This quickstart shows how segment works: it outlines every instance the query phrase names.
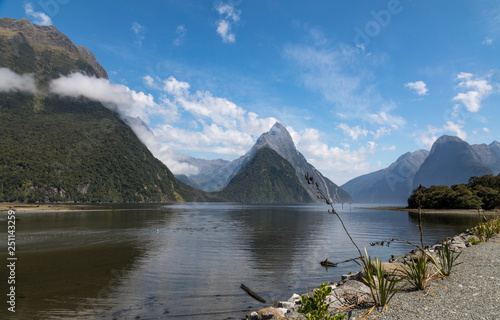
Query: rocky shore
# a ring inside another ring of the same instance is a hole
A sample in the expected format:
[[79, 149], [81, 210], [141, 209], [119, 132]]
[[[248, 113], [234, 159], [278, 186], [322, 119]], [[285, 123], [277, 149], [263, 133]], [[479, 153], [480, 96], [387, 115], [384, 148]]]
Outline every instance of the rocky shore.
[[[465, 232], [448, 240], [451, 248], [456, 252], [462, 252], [458, 260], [459, 265], [454, 267], [449, 277], [433, 279], [425, 291], [418, 291], [411, 289], [406, 285], [402, 286], [400, 291], [392, 299], [388, 308], [384, 311], [380, 310], [372, 312], [369, 318], [386, 319], [480, 319], [491, 320], [500, 319], [500, 237], [499, 233], [485, 242], [473, 246], [470, 241], [471, 233]], [[328, 298], [330, 305], [329, 311], [334, 314], [338, 312], [349, 314], [344, 319], [356, 320], [360, 318], [373, 306], [369, 287], [363, 283], [361, 271], [342, 276], [342, 280], [331, 285], [332, 291]], [[251, 320], [276, 319], [303, 320], [305, 316], [297, 312], [301, 297], [295, 293], [289, 300], [276, 302], [273, 307], [267, 307], [256, 311], [248, 312], [246, 318]], [[392, 261], [384, 264], [385, 271], [397, 275], [400, 258], [393, 257]], [[425, 249], [432, 255], [441, 244], [439, 243]], [[404, 257], [409, 258], [418, 252], [412, 252]], [[304, 295], [313, 295], [312, 291]]]

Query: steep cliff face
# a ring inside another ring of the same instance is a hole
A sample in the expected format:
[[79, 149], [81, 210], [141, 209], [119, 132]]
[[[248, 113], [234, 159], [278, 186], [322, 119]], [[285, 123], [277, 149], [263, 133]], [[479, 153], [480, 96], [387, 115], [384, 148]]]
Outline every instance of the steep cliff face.
[[296, 203], [313, 202], [313, 200], [297, 177], [295, 170], [292, 165], [275, 151], [267, 147], [264, 147], [257, 150], [253, 158], [245, 164], [241, 170], [233, 177], [229, 183], [217, 196], [232, 201], [240, 201], [250, 203]]
[[73, 72], [79, 72], [96, 77], [107, 78], [107, 74], [103, 67], [99, 65], [93, 54], [84, 47], [77, 48], [69, 38], [60, 32], [53, 26], [42, 26], [34, 25], [26, 19], [17, 20], [9, 18], [2, 18], [0, 21], [0, 66], [6, 67], [19, 74], [30, 73], [34, 73], [41, 89], [48, 81]]
[[490, 169], [491, 169], [494, 175], [497, 175], [500, 171], [500, 143], [495, 141], [488, 145], [486, 144], [481, 144], [471, 145], [472, 150], [475, 157], [479, 161]]
[[0, 134], [0, 201], [43, 202], [63, 201], [100, 202], [186, 201], [205, 200], [211, 196], [187, 186], [176, 179], [167, 167], [157, 160], [126, 124], [115, 114], [100, 103], [82, 98], [66, 98], [47, 93], [48, 81], [73, 72], [82, 72], [97, 77], [108, 77], [91, 52], [77, 47], [54, 27], [42, 27], [33, 25], [26, 19], [16, 20], [4, 18], [0, 20], [0, 67], [2, 72], [8, 71], [20, 75], [32, 74], [37, 88], [26, 90], [20, 85], [11, 90], [0, 90], [0, 117], [4, 124]]
[[387, 168], [355, 178], [340, 186], [350, 194], [355, 202], [368, 203], [405, 203], [412, 192], [413, 180], [416, 172], [417, 172], [429, 153], [427, 150], [419, 150], [412, 153], [408, 152], [402, 155], [393, 163]]
[[493, 174], [492, 170], [482, 163], [478, 158], [472, 147], [466, 142], [455, 136], [450, 136], [444, 135], [435, 141], [428, 156], [415, 175], [413, 186], [414, 189], [420, 184], [427, 187], [434, 185], [446, 185], [450, 186], [456, 184], [467, 183], [471, 176], [482, 176], [488, 174]]
[[348, 202], [352, 201], [351, 196], [345, 191], [330, 180], [322, 175], [314, 166], [307, 162], [305, 158], [296, 148], [292, 138], [286, 128], [281, 123], [277, 123], [266, 133], [260, 136], [250, 153], [251, 154], [263, 147], [268, 147], [274, 150], [280, 155], [292, 164], [296, 171], [297, 176], [306, 190], [307, 190], [312, 198], [316, 198], [316, 195], [314, 191], [307, 183], [305, 179], [305, 175], [308, 174], [313, 177], [325, 194], [335, 202]]

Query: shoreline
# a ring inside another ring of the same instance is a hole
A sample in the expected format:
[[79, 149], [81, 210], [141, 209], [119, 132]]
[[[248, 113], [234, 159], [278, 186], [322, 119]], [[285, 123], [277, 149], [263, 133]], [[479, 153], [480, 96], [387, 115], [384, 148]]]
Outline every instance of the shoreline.
[[[428, 214], [457, 215], [473, 215], [494, 216], [500, 216], [500, 210], [489, 210], [485, 211], [480, 209], [426, 209], [422, 208], [420, 213], [430, 215]], [[418, 214], [418, 209], [402, 207], [392, 206], [385, 206], [379, 207], [376, 206], [372, 207], [357, 207], [361, 209], [382, 210], [401, 211], [410, 213], [414, 214]]]
[[[425, 290], [421, 291], [412, 288], [406, 283], [395, 296], [386, 310], [376, 309], [366, 319], [430, 319], [435, 320], [455, 318], [466, 319], [490, 319], [490, 316], [498, 316], [498, 305], [500, 305], [500, 268], [496, 267], [500, 264], [500, 232], [485, 241], [473, 245], [470, 241], [471, 234], [468, 230], [457, 235], [450, 237], [450, 248], [456, 252], [460, 252], [460, 257], [449, 276], [432, 278]], [[329, 312], [333, 315], [338, 312], [346, 315], [346, 319], [354, 320], [361, 319], [370, 308], [371, 297], [369, 288], [362, 280], [362, 270], [343, 275], [341, 280], [336, 282], [329, 282], [333, 292], [326, 298], [330, 305]], [[271, 319], [307, 320], [305, 316], [297, 311], [301, 296], [310, 297], [315, 289], [301, 295], [295, 294], [287, 301], [276, 301], [273, 306], [269, 306], [246, 314], [246, 319], [251, 320]], [[395, 261], [382, 262], [387, 273], [394, 272]], [[426, 248], [432, 254], [445, 239]], [[401, 211], [407, 211], [406, 207], [392, 210]], [[411, 256], [415, 253], [411, 251], [405, 256]], [[445, 210], [448, 215], [450, 210]]]
[[100, 204], [72, 204], [68, 203], [54, 204], [37, 204], [15, 203], [0, 203], [0, 212], [6, 212], [10, 209], [14, 210], [17, 213], [21, 212], [25, 213], [38, 212], [59, 212], [82, 211], [106, 211], [123, 210], [125, 209], [114, 208], [108, 205]]

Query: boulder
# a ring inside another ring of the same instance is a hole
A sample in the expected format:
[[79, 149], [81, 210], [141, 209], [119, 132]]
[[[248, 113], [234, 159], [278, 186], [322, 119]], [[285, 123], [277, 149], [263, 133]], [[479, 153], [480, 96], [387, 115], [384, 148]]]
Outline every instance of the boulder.
[[262, 309], [261, 309], [257, 312], [259, 317], [258, 319], [266, 320], [267, 319], [281, 319], [285, 318], [285, 314], [287, 313], [287, 310], [283, 308], [267, 307]]
[[397, 276], [402, 277], [405, 275], [403, 271], [403, 267], [400, 265], [402, 264], [396, 263], [382, 262], [381, 265], [385, 272], [388, 276]]
[[347, 280], [340, 286], [334, 289], [329, 297], [329, 302], [331, 302], [330, 308], [331, 312], [337, 309], [343, 305], [355, 304], [359, 304], [367, 302], [372, 300], [370, 288], [362, 282], [353, 280]]
[[300, 295], [296, 294], [295, 292], [290, 299], [287, 301], [292, 302], [296, 304], [299, 305], [301, 304]]
[[341, 280], [344, 281], [350, 280], [361, 281], [359, 282], [363, 281], [363, 272], [361, 271], [357, 271], [359, 272], [351, 272], [347, 274], [341, 276]]
[[298, 306], [297, 305], [296, 303], [288, 301], [276, 301], [274, 305], [275, 308], [283, 308], [289, 310], [296, 310]]

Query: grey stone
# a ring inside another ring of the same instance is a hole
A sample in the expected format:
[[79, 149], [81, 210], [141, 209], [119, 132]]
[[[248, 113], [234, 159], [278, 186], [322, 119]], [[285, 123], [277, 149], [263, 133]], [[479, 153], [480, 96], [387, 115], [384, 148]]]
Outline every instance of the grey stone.
[[295, 310], [297, 309], [297, 305], [293, 302], [287, 301], [277, 301], [274, 305], [274, 307], [279, 308], [284, 308], [288, 310]]
[[342, 281], [352, 280], [361, 281], [362, 281], [363, 277], [363, 272], [361, 271], [357, 271], [359, 272], [351, 272], [347, 274], [341, 276], [343, 277], [341, 277]]
[[268, 307], [261, 309], [257, 312], [259, 316], [259, 319], [265, 320], [268, 319], [280, 319], [284, 318], [287, 311], [286, 309], [282, 308], [281, 308]]
[[295, 292], [290, 299], [287, 301], [292, 302], [296, 304], [299, 305], [301, 304], [300, 295], [296, 294]]

